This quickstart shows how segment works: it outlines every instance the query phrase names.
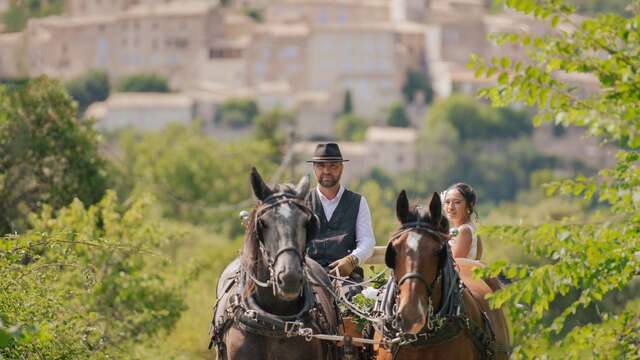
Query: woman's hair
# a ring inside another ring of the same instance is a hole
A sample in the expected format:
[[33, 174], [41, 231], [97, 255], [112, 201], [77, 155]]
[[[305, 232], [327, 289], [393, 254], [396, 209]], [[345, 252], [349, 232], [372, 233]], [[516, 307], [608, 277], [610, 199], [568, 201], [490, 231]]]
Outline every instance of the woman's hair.
[[478, 219], [478, 214], [475, 208], [477, 201], [477, 195], [474, 189], [469, 185], [465, 183], [460, 182], [452, 185], [445, 191], [445, 197], [447, 192], [454, 189], [458, 191], [462, 195], [465, 200], [467, 207], [469, 210], [470, 214], [474, 213], [477, 221]]

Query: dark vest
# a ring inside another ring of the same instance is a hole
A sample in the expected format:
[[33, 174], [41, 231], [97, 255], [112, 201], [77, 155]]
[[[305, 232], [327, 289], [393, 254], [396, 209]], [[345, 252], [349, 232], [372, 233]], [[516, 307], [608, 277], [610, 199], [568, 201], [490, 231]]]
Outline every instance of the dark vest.
[[323, 266], [326, 267], [332, 262], [348, 255], [357, 247], [356, 238], [356, 228], [357, 220], [361, 199], [361, 195], [355, 193], [345, 189], [339, 202], [330, 220], [327, 220], [322, 204], [316, 189], [313, 189], [307, 198], [307, 206], [319, 217], [319, 231], [309, 245], [307, 249], [307, 254]]

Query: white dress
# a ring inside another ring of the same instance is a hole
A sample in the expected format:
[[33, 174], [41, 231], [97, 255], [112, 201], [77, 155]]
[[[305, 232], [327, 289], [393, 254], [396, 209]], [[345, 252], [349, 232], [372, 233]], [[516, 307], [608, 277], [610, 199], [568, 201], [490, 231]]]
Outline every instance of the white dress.
[[[479, 260], [477, 257], [478, 253], [477, 248], [478, 241], [477, 238], [475, 226], [471, 223], [466, 223], [457, 228], [460, 232], [464, 227], [468, 227], [471, 232], [472, 236], [472, 241], [471, 246], [469, 252], [465, 258], [468, 258], [474, 260]], [[449, 244], [453, 247], [455, 244], [455, 239], [450, 239]]]

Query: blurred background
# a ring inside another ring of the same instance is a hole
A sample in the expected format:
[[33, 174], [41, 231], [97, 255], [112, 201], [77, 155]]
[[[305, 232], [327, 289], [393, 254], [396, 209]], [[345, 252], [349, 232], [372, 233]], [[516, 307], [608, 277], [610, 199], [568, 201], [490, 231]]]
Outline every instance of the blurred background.
[[[561, 197], [546, 198], [540, 185], [556, 179], [591, 175], [615, 162], [616, 145], [601, 145], [597, 138], [587, 138], [582, 128], [550, 124], [533, 127], [535, 109], [523, 106], [495, 108], [475, 96], [478, 89], [496, 84], [497, 75], [478, 79], [467, 65], [470, 56], [525, 58], [525, 49], [516, 44], [496, 45], [488, 34], [515, 31], [540, 36], [552, 32], [552, 28], [487, 0], [0, 0], [0, 77], [6, 118], [30, 109], [41, 115], [16, 126], [19, 131], [0, 134], [13, 170], [0, 181], [3, 203], [0, 229], [12, 246], [26, 242], [18, 258], [27, 264], [42, 256], [61, 270], [69, 253], [64, 241], [88, 242], [95, 250], [76, 251], [69, 275], [44, 271], [24, 276], [28, 290], [2, 302], [0, 315], [18, 313], [13, 323], [32, 323], [21, 330], [35, 348], [53, 357], [176, 358], [213, 358], [206, 348], [217, 275], [239, 251], [242, 235], [238, 212], [254, 206], [248, 178], [253, 165], [271, 182], [295, 182], [312, 168], [306, 163], [319, 141], [337, 141], [348, 160], [342, 183], [366, 196], [372, 212], [377, 243], [382, 246], [396, 227], [394, 200], [402, 188], [417, 202], [459, 180], [471, 184], [479, 194], [480, 225], [538, 224], [567, 217], [582, 218], [597, 210], [598, 204]], [[485, 238], [485, 261], [503, 260], [538, 264], [523, 248]], [[627, 16], [624, 0], [573, 0], [579, 20], [605, 11]], [[597, 78], [568, 74], [560, 78], [586, 96], [600, 89]], [[59, 312], [58, 320], [39, 310], [42, 306]], [[35, 304], [28, 313], [15, 310], [26, 304]], [[32, 248], [54, 246], [47, 255]], [[44, 282], [52, 285], [46, 292], [37, 287]], [[42, 240], [42, 231], [49, 232], [51, 241]], [[101, 264], [88, 272], [88, 264]]]

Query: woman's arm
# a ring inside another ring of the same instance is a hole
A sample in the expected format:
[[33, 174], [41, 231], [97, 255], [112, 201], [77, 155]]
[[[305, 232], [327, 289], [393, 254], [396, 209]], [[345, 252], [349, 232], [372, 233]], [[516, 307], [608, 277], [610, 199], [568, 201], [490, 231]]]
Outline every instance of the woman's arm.
[[466, 226], [459, 227], [459, 234], [455, 238], [454, 245], [452, 249], [452, 253], [454, 258], [466, 258], [470, 251], [472, 243], [472, 234], [470, 229]]

